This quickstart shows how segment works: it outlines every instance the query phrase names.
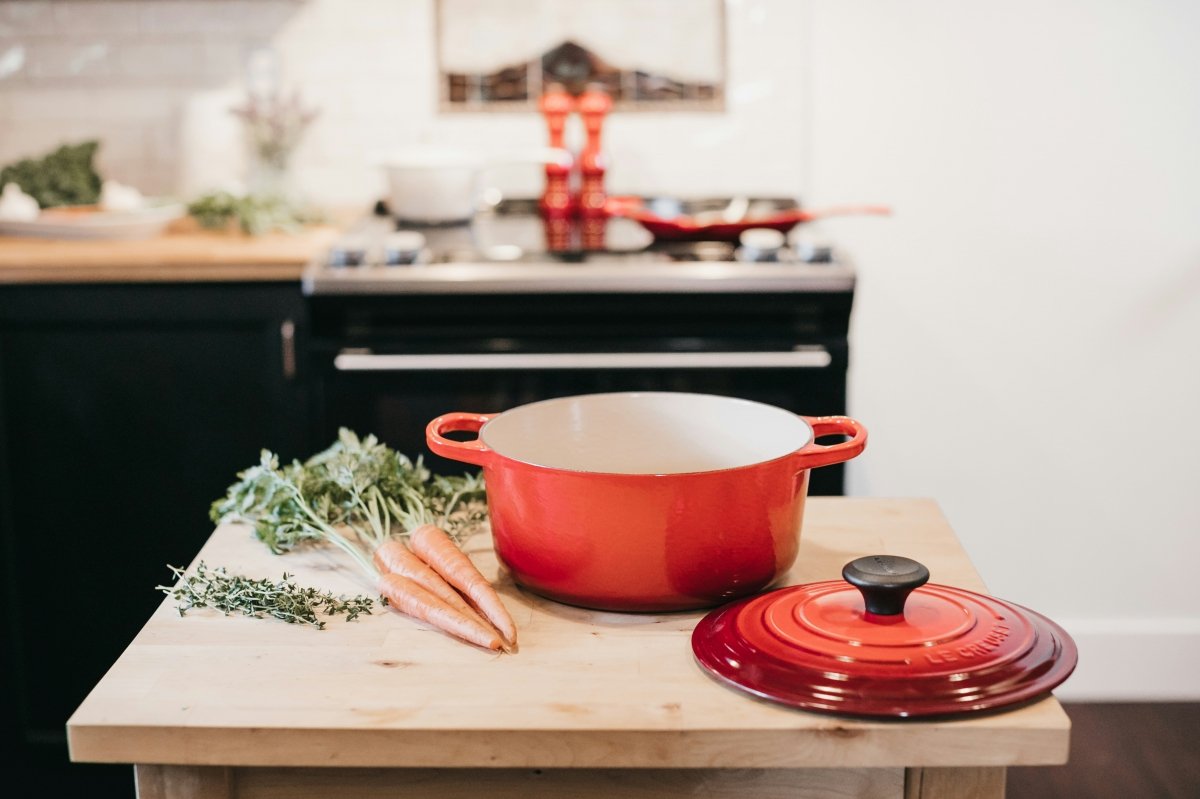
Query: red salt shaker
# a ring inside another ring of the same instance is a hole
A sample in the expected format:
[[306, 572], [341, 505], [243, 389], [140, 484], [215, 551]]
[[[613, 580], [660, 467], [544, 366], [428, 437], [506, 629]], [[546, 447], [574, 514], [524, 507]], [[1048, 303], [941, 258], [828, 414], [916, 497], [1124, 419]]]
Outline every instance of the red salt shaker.
[[[574, 212], [570, 184], [572, 164], [568, 163], [546, 163], [545, 168], [546, 181], [539, 206], [545, 217], [568, 217]], [[547, 123], [550, 147], [564, 149], [564, 131], [567, 117], [574, 110], [575, 101], [562, 84], [550, 83], [546, 88], [539, 101], [539, 109]]]
[[587, 141], [580, 158], [581, 180], [578, 211], [582, 217], [605, 216], [606, 194], [604, 184], [606, 160], [601, 149], [601, 134], [604, 118], [612, 107], [612, 99], [602, 85], [594, 83], [589, 85], [577, 100], [577, 106], [584, 123], [587, 136]]

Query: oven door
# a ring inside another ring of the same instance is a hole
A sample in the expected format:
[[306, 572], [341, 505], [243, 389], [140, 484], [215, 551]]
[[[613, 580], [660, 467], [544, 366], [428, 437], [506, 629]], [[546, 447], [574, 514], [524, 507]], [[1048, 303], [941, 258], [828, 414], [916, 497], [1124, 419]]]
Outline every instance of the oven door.
[[[425, 446], [424, 428], [432, 418], [451, 411], [494, 413], [539, 400], [571, 395], [620, 391], [670, 391], [718, 394], [759, 401], [808, 416], [845, 413], [846, 350], [843, 342], [771, 350], [627, 351], [558, 352], [554, 351], [423, 352], [379, 351], [364, 347], [327, 350], [318, 369], [316, 398], [317, 441], [331, 441], [341, 425], [363, 434], [370, 432], [409, 456], [423, 455], [426, 464], [439, 473], [461, 473], [463, 464], [434, 457]], [[842, 494], [844, 469], [839, 465], [814, 470], [809, 487], [812, 494]]]

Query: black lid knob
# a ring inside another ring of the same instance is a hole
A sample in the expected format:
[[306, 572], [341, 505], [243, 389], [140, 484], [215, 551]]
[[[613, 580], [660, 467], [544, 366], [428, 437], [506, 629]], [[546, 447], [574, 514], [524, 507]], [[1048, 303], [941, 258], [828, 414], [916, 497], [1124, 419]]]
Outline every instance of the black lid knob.
[[868, 613], [883, 616], [902, 615], [907, 597], [915, 589], [926, 583], [930, 576], [928, 569], [917, 561], [903, 557], [883, 555], [874, 555], [859, 558], [845, 565], [842, 572], [843, 578], [862, 593]]

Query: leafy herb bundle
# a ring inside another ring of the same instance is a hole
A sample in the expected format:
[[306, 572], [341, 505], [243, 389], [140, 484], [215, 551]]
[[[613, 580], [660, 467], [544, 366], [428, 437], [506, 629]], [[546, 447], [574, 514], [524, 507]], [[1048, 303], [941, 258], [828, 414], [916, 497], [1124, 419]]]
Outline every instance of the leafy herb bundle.
[[347, 599], [315, 588], [298, 586], [286, 571], [280, 580], [254, 579], [239, 575], [229, 575], [223, 567], [210, 570], [202, 560], [191, 575], [185, 576], [183, 569], [168, 565], [178, 581], [174, 586], [155, 586], [180, 602], [177, 607], [181, 616], [191, 609], [210, 607], [221, 611], [226, 615], [237, 613], [255, 618], [272, 617], [289, 623], [308, 624], [324, 630], [325, 623], [317, 615], [345, 615], [348, 622], [363, 614], [370, 615], [374, 600], [363, 595]]
[[297, 207], [282, 197], [262, 194], [252, 194], [241, 196], [222, 191], [204, 195], [191, 202], [188, 207], [189, 214], [205, 229], [226, 229], [235, 221], [242, 232], [251, 235], [260, 235], [276, 230], [292, 233], [299, 231], [304, 225], [320, 221], [320, 215]]
[[393, 535], [401, 536], [425, 523], [436, 523], [458, 541], [475, 531], [486, 517], [482, 475], [433, 476], [419, 459], [415, 462], [370, 436], [361, 439], [353, 432], [342, 427], [335, 443], [307, 460], [281, 466], [277, 455], [263, 449], [259, 463], [241, 472], [224, 497], [214, 502], [209, 512], [213, 522], [245, 521], [254, 525], [256, 536], [278, 555], [309, 541], [325, 540], [347, 552], [372, 579], [377, 575], [369, 554]]
[[65, 144], [41, 158], [22, 160], [0, 169], [0, 187], [9, 182], [16, 183], [26, 193], [34, 197], [41, 208], [68, 205], [86, 205], [98, 202], [102, 181], [93, 164], [93, 160], [99, 145], [98, 141], [92, 140], [74, 144]]

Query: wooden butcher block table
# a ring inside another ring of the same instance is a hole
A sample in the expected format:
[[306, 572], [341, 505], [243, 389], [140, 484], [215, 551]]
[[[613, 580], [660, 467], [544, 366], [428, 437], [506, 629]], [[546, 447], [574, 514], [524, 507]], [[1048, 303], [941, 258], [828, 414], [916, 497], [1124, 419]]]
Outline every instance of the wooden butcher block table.
[[[1068, 755], [1069, 719], [1053, 697], [1017, 709], [951, 721], [856, 721], [777, 706], [719, 685], [694, 662], [688, 637], [703, 612], [650, 615], [587, 611], [541, 599], [498, 577], [498, 587], [520, 628], [520, 653], [500, 656], [466, 645], [392, 610], [317, 629], [198, 610], [181, 618], [168, 598], [68, 722], [71, 757], [77, 761], [135, 764], [139, 797], [490, 797], [863, 797], [1001, 797], [1008, 765], [1064, 764]], [[903, 554], [927, 564], [936, 582], [983, 592], [981, 581], [933, 500], [814, 498], [808, 504], [799, 557], [785, 584], [835, 579], [846, 561], [865, 554]], [[197, 558], [253, 577], [277, 577], [286, 569], [300, 583], [349, 594], [373, 592], [344, 556], [324, 548], [275, 557], [241, 524], [218, 527]], [[486, 575], [496, 578], [497, 566], [486, 535], [468, 541], [467, 550]]]
[[342, 231], [334, 225], [311, 225], [292, 233], [274, 232], [256, 236], [202, 230], [190, 218], [175, 222], [164, 234], [146, 240], [62, 240], [0, 235], [0, 284], [107, 283], [298, 281], [309, 260], [326, 249]]

